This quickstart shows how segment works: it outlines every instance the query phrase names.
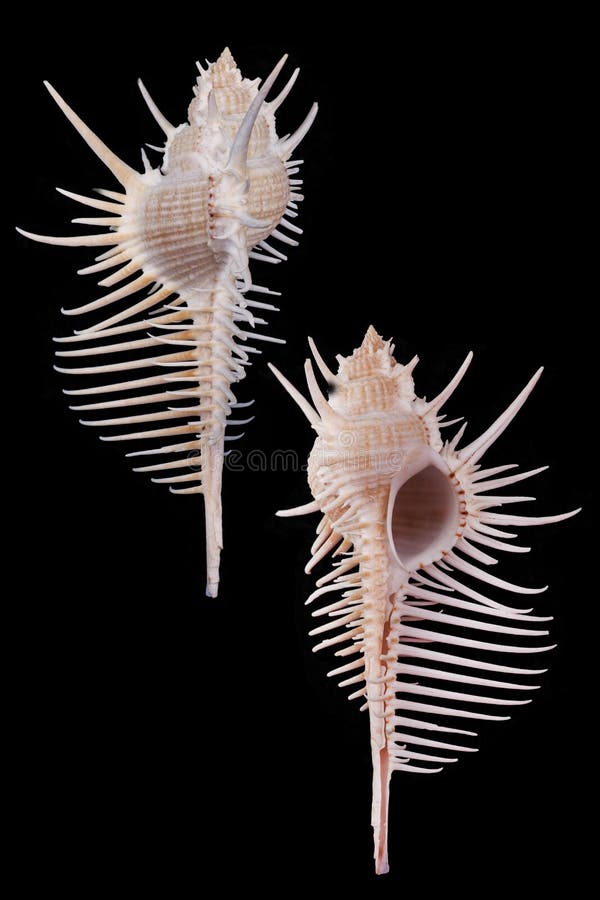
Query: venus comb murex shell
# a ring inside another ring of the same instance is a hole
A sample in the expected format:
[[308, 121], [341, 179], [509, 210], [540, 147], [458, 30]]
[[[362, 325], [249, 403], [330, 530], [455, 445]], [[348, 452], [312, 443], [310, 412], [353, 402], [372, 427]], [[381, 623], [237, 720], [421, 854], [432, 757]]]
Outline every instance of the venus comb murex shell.
[[[140, 81], [139, 86], [151, 112], [166, 137], [162, 167], [152, 168], [143, 150], [144, 172], [140, 174], [113, 154], [47, 82], [47, 88], [68, 119], [122, 185], [123, 191], [97, 190], [105, 199], [90, 198], [58, 189], [69, 198], [102, 211], [103, 216], [73, 219], [75, 223], [108, 229], [102, 233], [67, 237], [42, 236], [19, 230], [25, 236], [47, 244], [109, 248], [78, 274], [94, 274], [117, 268], [99, 282], [109, 293], [76, 309], [62, 310], [67, 315], [96, 312], [127, 298], [128, 306], [59, 342], [85, 344], [83, 349], [58, 351], [58, 356], [69, 358], [119, 354], [115, 363], [57, 370], [81, 376], [115, 374], [116, 381], [65, 393], [78, 396], [99, 395], [99, 401], [72, 407], [80, 411], [116, 410], [125, 414], [83, 422], [98, 427], [125, 427], [125, 431], [102, 439], [112, 441], [160, 441], [162, 446], [128, 453], [130, 457], [157, 456], [135, 471], [164, 474], [152, 480], [168, 483], [174, 493], [204, 494], [206, 531], [207, 595], [217, 596], [222, 535], [221, 489], [224, 449], [226, 425], [244, 425], [252, 419], [230, 420], [231, 410], [251, 403], [237, 403], [230, 387], [244, 376], [250, 353], [261, 352], [247, 343], [248, 339], [285, 343], [252, 330], [265, 321], [254, 316], [253, 310], [277, 310], [273, 305], [245, 298], [246, 292], [275, 293], [252, 283], [248, 259], [277, 263], [287, 256], [265, 242], [270, 235], [293, 247], [302, 230], [288, 220], [297, 216], [298, 162], [289, 159], [316, 117], [316, 103], [294, 135], [277, 139], [274, 114], [291, 89], [300, 70], [296, 69], [279, 95], [269, 103], [265, 99], [288, 57], [284, 56], [259, 90], [258, 82], [243, 79], [227, 47], [217, 61], [200, 70], [189, 111], [189, 122], [175, 127], [163, 116]], [[103, 400], [101, 394], [127, 394]], [[141, 370], [141, 377], [130, 379], [132, 371]]]
[[[325, 622], [309, 633], [323, 637], [314, 649], [332, 648], [342, 664], [328, 674], [342, 677], [341, 686], [354, 685], [350, 699], [361, 698], [369, 717], [373, 772], [372, 819], [376, 873], [388, 872], [387, 835], [389, 784], [392, 771], [428, 773], [440, 772], [442, 764], [455, 762], [457, 753], [476, 749], [456, 736], [476, 737], [474, 732], [448, 726], [448, 720], [504, 720], [508, 716], [478, 712], [481, 705], [503, 708], [531, 701], [513, 698], [535, 688], [528, 679], [545, 671], [485, 661], [488, 651], [510, 654], [537, 653], [551, 648], [538, 643], [549, 632], [528, 626], [550, 620], [501, 603], [486, 595], [492, 587], [519, 594], [536, 594], [546, 590], [516, 586], [489, 573], [497, 550], [524, 554], [530, 548], [515, 545], [509, 528], [558, 522], [580, 511], [538, 518], [491, 511], [497, 507], [533, 499], [494, 493], [546, 469], [507, 474], [513, 464], [481, 469], [480, 460], [524, 404], [540, 376], [541, 368], [506, 410], [480, 437], [458, 450], [466, 425], [450, 440], [443, 443], [439, 429], [450, 424], [438, 413], [458, 385], [472, 360], [471, 352], [447, 387], [429, 403], [415, 395], [412, 373], [419, 358], [400, 366], [393, 357], [393, 347], [370, 327], [360, 348], [347, 358], [340, 357], [337, 375], [329, 369], [310, 340], [314, 358], [331, 389], [329, 402], [321, 392], [309, 360], [304, 370], [314, 407], [271, 365], [273, 371], [303, 411], [318, 434], [308, 463], [308, 480], [314, 500], [304, 506], [278, 513], [281, 517], [317, 512], [322, 514], [307, 573], [329, 553], [340, 558], [306, 602], [341, 591], [341, 596], [312, 613]], [[461, 574], [487, 585], [479, 591], [459, 581]], [[527, 646], [519, 643], [521, 636], [535, 640]], [[504, 642], [517, 635], [517, 644]]]

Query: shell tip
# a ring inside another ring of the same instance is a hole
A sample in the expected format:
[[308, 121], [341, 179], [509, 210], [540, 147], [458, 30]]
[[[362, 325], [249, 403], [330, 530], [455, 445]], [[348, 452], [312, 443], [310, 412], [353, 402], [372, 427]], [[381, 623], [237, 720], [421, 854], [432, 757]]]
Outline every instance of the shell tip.
[[383, 339], [376, 330], [373, 325], [369, 325], [360, 348], [362, 349], [374, 352], [375, 351], [384, 348], [385, 344]]

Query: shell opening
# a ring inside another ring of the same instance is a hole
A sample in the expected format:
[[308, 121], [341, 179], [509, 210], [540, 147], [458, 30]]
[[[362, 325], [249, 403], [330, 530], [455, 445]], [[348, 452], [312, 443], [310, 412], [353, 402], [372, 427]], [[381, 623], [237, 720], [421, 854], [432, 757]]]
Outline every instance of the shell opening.
[[400, 566], [408, 572], [414, 571], [442, 558], [444, 551], [449, 551], [456, 541], [456, 534], [459, 528], [459, 500], [448, 477], [449, 473], [444, 461], [425, 453], [418, 465], [398, 474], [392, 483], [388, 511], [388, 534], [391, 552]]

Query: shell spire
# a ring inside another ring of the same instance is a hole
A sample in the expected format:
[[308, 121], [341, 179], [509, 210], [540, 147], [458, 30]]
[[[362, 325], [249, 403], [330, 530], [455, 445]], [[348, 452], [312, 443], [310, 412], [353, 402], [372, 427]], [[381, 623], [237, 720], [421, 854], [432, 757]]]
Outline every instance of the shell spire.
[[[252, 420], [231, 415], [239, 406], [233, 390], [264, 343], [285, 343], [264, 333], [253, 310], [276, 310], [275, 306], [250, 299], [253, 292], [266, 292], [251, 281], [250, 262], [273, 263], [287, 257], [266, 240], [270, 237], [288, 246], [298, 244], [278, 227], [298, 234], [301, 230], [286, 218], [297, 216], [298, 182], [285, 160], [291, 145], [278, 139], [274, 114], [281, 92], [271, 107], [267, 97], [284, 64], [284, 57], [263, 84], [243, 77], [227, 47], [215, 62], [200, 66], [186, 123], [174, 126], [159, 109], [143, 83], [138, 84], [149, 111], [166, 138], [161, 165], [153, 168], [143, 151], [144, 173], [140, 173], [118, 158], [48, 84], [49, 91], [70, 122], [123, 186], [121, 190], [98, 190], [103, 200], [63, 191], [70, 199], [101, 211], [98, 216], [73, 220], [98, 229], [97, 233], [58, 237], [21, 233], [37, 241], [59, 245], [100, 247], [99, 256], [79, 274], [100, 274], [104, 295], [64, 312], [69, 315], [101, 314], [71, 335], [58, 338], [60, 362], [78, 360], [77, 364], [56, 367], [59, 372], [84, 378], [90, 386], [65, 391], [84, 415], [82, 423], [102, 430], [103, 440], [125, 442], [137, 469], [176, 493], [204, 495], [207, 595], [217, 596], [222, 535], [221, 486], [226, 443], [242, 436], [238, 429]], [[305, 135], [306, 121], [290, 140]], [[290, 91], [296, 72], [281, 93]]]
[[374, 367], [378, 368], [380, 361], [387, 359], [389, 366], [396, 366], [390, 347], [390, 342], [385, 342], [372, 325], [370, 325], [360, 346], [354, 351], [350, 357], [345, 358], [341, 356], [337, 357], [339, 365], [339, 374], [350, 380], [367, 375]]
[[373, 325], [369, 325], [364, 338], [358, 351], [355, 351], [355, 355], [361, 353], [374, 353], [385, 348], [386, 344], [381, 335], [376, 330]]
[[[540, 473], [545, 467], [496, 477], [514, 466], [480, 469], [479, 459], [521, 409], [540, 376], [539, 370], [504, 413], [477, 439], [459, 451], [464, 425], [448, 443], [441, 442], [437, 412], [457, 387], [472, 359], [470, 353], [446, 388], [429, 404], [415, 396], [412, 376], [417, 356], [403, 367], [392, 358], [393, 347], [370, 326], [360, 347], [349, 358], [338, 357], [339, 370], [329, 402], [318, 388], [311, 364], [306, 365], [307, 384], [318, 415], [298, 391], [277, 373], [310, 420], [314, 414], [317, 437], [308, 462], [308, 480], [313, 502], [277, 514], [285, 516], [321, 513], [307, 572], [333, 554], [333, 568], [321, 576], [307, 604], [327, 594], [325, 603], [311, 613], [318, 623], [309, 633], [318, 638], [314, 650], [331, 649], [340, 662], [328, 675], [342, 678], [340, 687], [352, 686], [349, 699], [359, 699], [369, 719], [373, 771], [372, 820], [376, 873], [388, 872], [387, 838], [390, 777], [396, 771], [430, 775], [457, 761], [459, 754], [475, 751], [473, 724], [505, 720], [512, 707], [530, 702], [526, 695], [538, 687], [531, 679], [546, 670], [512, 664], [510, 655], [536, 654], [552, 648], [547, 642], [547, 618], [496, 599], [495, 591], [532, 596], [546, 589], [517, 585], [489, 573], [499, 552], [526, 553], [530, 548], [513, 544], [515, 534], [503, 528], [558, 522], [578, 512], [536, 517], [507, 515], [498, 508], [533, 498], [496, 492]], [[311, 343], [315, 360], [329, 383], [332, 374]], [[493, 653], [508, 654], [500, 663], [493, 661]]]
[[241, 73], [237, 66], [229, 47], [225, 47], [218, 59], [210, 67], [210, 76], [214, 88], [222, 88], [241, 84], [242, 78]]

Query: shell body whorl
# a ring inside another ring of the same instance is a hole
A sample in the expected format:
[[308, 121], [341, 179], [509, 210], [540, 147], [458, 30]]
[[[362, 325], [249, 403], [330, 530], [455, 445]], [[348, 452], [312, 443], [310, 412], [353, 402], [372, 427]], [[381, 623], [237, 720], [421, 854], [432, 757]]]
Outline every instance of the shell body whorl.
[[521, 553], [530, 549], [513, 544], [512, 527], [562, 521], [575, 513], [535, 518], [492, 511], [499, 507], [533, 498], [494, 493], [543, 470], [505, 474], [513, 465], [483, 469], [479, 460], [519, 411], [541, 374], [540, 369], [505, 412], [480, 437], [459, 450], [464, 426], [448, 441], [443, 441], [440, 429], [447, 425], [439, 412], [461, 380], [471, 360], [470, 354], [448, 386], [430, 402], [416, 397], [412, 373], [418, 358], [403, 366], [394, 361], [392, 343], [383, 341], [371, 326], [360, 348], [347, 358], [338, 357], [338, 373], [331, 372], [311, 341], [312, 355], [330, 387], [329, 400], [322, 394], [309, 360], [304, 368], [314, 408], [275, 368], [270, 367], [307, 416], [317, 434], [308, 465], [308, 481], [314, 502], [278, 514], [285, 516], [322, 513], [307, 573], [332, 552], [334, 567], [320, 578], [307, 603], [322, 597], [325, 604], [313, 611], [318, 624], [309, 634], [319, 636], [314, 650], [329, 648], [341, 659], [329, 675], [341, 677], [340, 686], [352, 686], [351, 699], [360, 699], [369, 716], [373, 777], [372, 812], [376, 873], [388, 872], [387, 835], [389, 784], [392, 771], [435, 773], [446, 763], [456, 762], [456, 753], [476, 749], [457, 735], [476, 736], [460, 727], [462, 720], [501, 720], [504, 707], [519, 704], [524, 691], [535, 689], [527, 679], [542, 670], [488, 661], [494, 650], [502, 654], [536, 653], [550, 648], [538, 640], [549, 632], [530, 625], [548, 621], [494, 598], [497, 589], [519, 594], [534, 594], [545, 590], [514, 585], [490, 573], [498, 551]]
[[[47, 87], [65, 115], [120, 182], [122, 190], [99, 190], [102, 199], [63, 192], [74, 200], [103, 212], [101, 216], [73, 221], [109, 230], [95, 234], [60, 238], [21, 233], [42, 243], [103, 248], [94, 263], [79, 274], [101, 274], [100, 284], [110, 290], [105, 295], [65, 314], [90, 313], [107, 308], [109, 314], [71, 336], [57, 339], [61, 344], [80, 343], [83, 349], [59, 349], [59, 357], [108, 356], [109, 363], [57, 370], [78, 375], [110, 375], [107, 383], [66, 393], [91, 396], [92, 402], [74, 407], [82, 411], [117, 410], [116, 416], [84, 419], [84, 425], [126, 428], [103, 439], [135, 442], [130, 456], [151, 457], [136, 470], [151, 473], [153, 480], [168, 483], [172, 492], [204, 495], [207, 557], [207, 595], [217, 596], [222, 535], [220, 494], [225, 442], [236, 438], [225, 434], [227, 424], [243, 425], [251, 420], [229, 418], [238, 405], [231, 386], [244, 377], [252, 352], [259, 353], [247, 340], [284, 342], [257, 332], [253, 309], [276, 310], [272, 305], [247, 298], [248, 292], [273, 293], [252, 283], [249, 259], [278, 264], [286, 255], [265, 242], [270, 235], [285, 245], [295, 246], [301, 230], [289, 220], [297, 215], [298, 164], [288, 160], [316, 117], [316, 103], [296, 133], [280, 140], [276, 134], [275, 111], [288, 94], [298, 69], [275, 101], [266, 99], [287, 57], [283, 58], [263, 84], [243, 78], [227, 48], [217, 61], [200, 69], [186, 123], [175, 128], [159, 111], [141, 81], [139, 87], [154, 118], [166, 137], [161, 165], [152, 168], [143, 150], [144, 170], [141, 174], [116, 157], [47, 83]], [[144, 349], [148, 351], [131, 359], [117, 355]], [[126, 309], [111, 305], [129, 297]]]

